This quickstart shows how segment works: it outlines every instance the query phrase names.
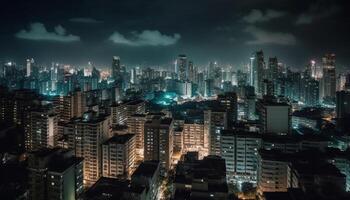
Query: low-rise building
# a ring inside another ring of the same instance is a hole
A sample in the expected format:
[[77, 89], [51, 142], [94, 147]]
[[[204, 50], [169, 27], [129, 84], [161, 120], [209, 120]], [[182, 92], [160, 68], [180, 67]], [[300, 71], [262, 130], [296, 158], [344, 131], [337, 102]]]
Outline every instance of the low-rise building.
[[226, 169], [225, 160], [217, 156], [207, 156], [202, 160], [198, 160], [198, 156], [189, 156], [193, 154], [189, 154], [185, 156], [184, 160], [179, 162], [176, 168], [175, 176], [172, 195], [174, 199], [221, 199], [228, 199], [228, 188], [226, 178]]

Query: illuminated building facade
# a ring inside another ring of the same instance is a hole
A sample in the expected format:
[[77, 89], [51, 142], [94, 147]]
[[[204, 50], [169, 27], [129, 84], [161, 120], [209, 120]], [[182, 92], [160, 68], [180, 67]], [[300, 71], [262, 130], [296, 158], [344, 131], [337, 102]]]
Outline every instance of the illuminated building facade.
[[209, 139], [209, 155], [216, 155], [220, 156], [221, 152], [220, 147], [220, 135], [222, 130], [227, 129], [227, 114], [225, 110], [217, 110], [213, 109], [215, 110], [205, 110], [204, 113], [204, 135], [208, 135]]
[[321, 88], [320, 97], [322, 101], [325, 98], [335, 98], [336, 92], [336, 77], [335, 54], [327, 54], [322, 58], [323, 70], [323, 76], [321, 80]]
[[281, 153], [273, 151], [264, 150], [260, 150], [258, 154], [258, 174], [257, 172], [258, 193], [271, 192], [286, 192], [288, 185], [287, 173], [288, 163], [287, 156]]
[[122, 135], [114, 136], [102, 144], [102, 161], [103, 159], [102, 166], [103, 164], [102, 175], [103, 177], [116, 178], [129, 178], [133, 172], [135, 167], [135, 154], [136, 150], [135, 145], [135, 134], [126, 134]]
[[109, 128], [110, 126], [110, 116], [101, 115], [97, 115], [97, 113], [91, 111], [84, 113], [82, 118], [75, 119], [66, 124], [65, 131], [64, 135], [68, 135], [68, 147], [74, 150], [77, 157], [84, 157], [84, 186], [90, 186], [98, 180], [102, 175], [102, 146], [103, 142], [110, 138]]
[[144, 160], [159, 160], [161, 164], [162, 173], [165, 173], [172, 168], [173, 144], [173, 118], [164, 118], [159, 116], [155, 116], [150, 120], [146, 120], [144, 127]]
[[204, 126], [202, 123], [198, 123], [194, 122], [193, 123], [187, 122], [186, 121], [183, 127], [183, 153], [194, 151], [198, 152], [200, 158], [204, 158], [203, 157], [208, 155], [209, 141], [209, 135], [205, 135], [204, 130]]
[[70, 200], [79, 199], [83, 191], [83, 159], [75, 157], [72, 151], [61, 149], [40, 149], [42, 150], [32, 152], [28, 154], [28, 166], [27, 168], [29, 172], [28, 181], [29, 189], [28, 194], [28, 198], [32, 200], [60, 199], [65, 200]]
[[262, 100], [258, 101], [257, 105], [256, 105], [262, 132], [265, 133], [286, 134], [290, 134], [291, 128], [291, 106], [285, 103], [278, 103], [272, 100], [264, 99], [266, 100]]
[[256, 183], [257, 171], [257, 155], [258, 151], [261, 147], [262, 143], [261, 139], [261, 135], [255, 132], [248, 132], [236, 130], [223, 130], [221, 134], [221, 155], [223, 159], [225, 159], [226, 166], [227, 176], [228, 181], [236, 183], [249, 182]]
[[28, 151], [32, 151], [37, 150], [43, 148], [51, 148], [55, 146], [57, 138], [58, 124], [58, 120], [57, 115], [53, 114], [49, 109], [41, 108], [42, 109], [31, 110], [29, 117], [30, 118], [27, 131], [26, 132], [26, 140], [25, 144]]
[[177, 74], [178, 78], [178, 80], [184, 81], [188, 80], [189, 71], [188, 69], [187, 56], [185, 55], [179, 55], [175, 63], [175, 73]]
[[138, 114], [144, 114], [145, 112], [145, 102], [142, 100], [131, 100], [133, 101], [129, 101], [118, 104], [114, 104], [111, 106], [111, 110], [112, 124], [114, 125], [118, 124], [122, 124], [122, 125], [126, 124], [127, 120], [131, 115]]
[[127, 120], [128, 133], [136, 134], [135, 135], [135, 156], [136, 156], [135, 160], [137, 163], [142, 161], [144, 158], [144, 125], [146, 121], [146, 115], [142, 114], [133, 114], [135, 115], [131, 115]]
[[336, 93], [336, 114], [337, 118], [344, 118], [349, 116], [350, 114], [350, 92], [346, 91], [341, 91]]

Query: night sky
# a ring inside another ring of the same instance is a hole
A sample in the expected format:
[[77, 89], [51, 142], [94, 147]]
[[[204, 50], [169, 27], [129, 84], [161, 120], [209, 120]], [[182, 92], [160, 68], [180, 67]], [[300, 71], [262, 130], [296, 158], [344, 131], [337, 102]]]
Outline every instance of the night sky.
[[285, 63], [289, 66], [303, 68], [310, 58], [320, 58], [324, 53], [333, 52], [337, 54], [337, 68], [350, 68], [350, 56], [349, 52], [350, 42], [350, 7], [348, 1], [332, 0], [309, 1], [305, 0], [246, 0], [242, 1], [216, 0], [176, 0], [172, 1], [160, 0], [127, 0], [123, 1], [113, 0], [37, 0], [1, 0], [0, 13], [1, 26], [0, 33], [0, 61], [16, 60], [20, 65], [29, 57], [34, 57], [38, 63], [49, 63], [53, 61], [75, 64], [86, 64], [89, 60], [98, 65], [111, 66], [111, 56], [116, 55], [120, 56], [123, 64], [144, 66], [153, 65], [170, 65], [178, 54], [185, 54], [198, 65], [206, 65], [211, 59], [223, 64], [233, 64], [237, 66], [249, 61], [250, 54], [256, 50], [263, 49], [266, 56], [277, 56], [281, 62]]

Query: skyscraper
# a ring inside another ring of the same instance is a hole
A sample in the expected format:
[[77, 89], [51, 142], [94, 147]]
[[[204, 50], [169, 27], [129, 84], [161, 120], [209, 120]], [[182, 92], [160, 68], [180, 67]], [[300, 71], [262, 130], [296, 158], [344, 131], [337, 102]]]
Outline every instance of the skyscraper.
[[127, 124], [129, 134], [130, 133], [135, 134], [135, 157], [136, 155], [135, 161], [136, 163], [142, 161], [144, 158], [144, 125], [146, 121], [146, 115], [142, 114], [134, 114], [127, 118], [126, 124]]
[[231, 126], [232, 126], [233, 123], [237, 121], [237, 101], [237, 97], [236, 93], [232, 92], [226, 92], [226, 93], [218, 95], [218, 97], [217, 99], [222, 107], [223, 108], [226, 110], [227, 114], [228, 125]]
[[212, 79], [206, 79], [204, 82], [204, 97], [210, 97], [214, 95], [213, 93], [214, 91], [214, 80]]
[[336, 90], [336, 71], [335, 60], [336, 62], [335, 54], [327, 54], [322, 58], [323, 70], [323, 76], [321, 80], [321, 88], [320, 97], [322, 101], [325, 98], [331, 98], [331, 99], [335, 98]]
[[173, 145], [173, 122], [172, 118], [164, 118], [159, 116], [155, 116], [150, 120], [146, 121], [144, 128], [144, 160], [159, 160], [161, 164], [161, 170], [163, 174], [170, 170], [172, 165]]
[[257, 105], [256, 105], [262, 132], [265, 133], [271, 133], [283, 135], [288, 134], [290, 134], [291, 126], [291, 106], [285, 103], [279, 103], [269, 99], [263, 99], [259, 101], [258, 101]]
[[185, 122], [183, 129], [183, 153], [194, 151], [198, 152], [200, 159], [204, 156], [208, 155], [208, 135], [204, 135], [204, 127], [203, 123], [191, 122]]
[[31, 76], [33, 70], [34, 60], [32, 57], [31, 59], [27, 59], [26, 62], [26, 76], [29, 77]]
[[26, 132], [26, 139], [25, 143], [27, 151], [32, 151], [37, 150], [43, 148], [51, 148], [55, 146], [55, 142], [57, 138], [58, 124], [58, 119], [56, 115], [50, 109], [46, 108], [41, 108], [30, 111], [29, 116], [29, 121], [28, 128]]
[[184, 81], [188, 79], [189, 69], [188, 71], [187, 56], [182, 54], [180, 55], [179, 55], [175, 63], [175, 72], [177, 75], [179, 80], [180, 80]]
[[98, 180], [102, 175], [102, 143], [110, 137], [109, 129], [110, 125], [110, 120], [109, 116], [102, 115], [98, 115], [97, 113], [91, 111], [84, 113], [83, 118], [73, 119], [70, 123], [66, 124], [64, 129], [65, 135], [68, 135], [68, 144], [69, 148], [74, 149], [76, 157], [84, 157], [84, 185], [90, 186]]
[[309, 76], [315, 79], [316, 77], [317, 79], [317, 69], [316, 62], [313, 60], [311, 60], [309, 64], [307, 69]]
[[115, 80], [119, 79], [121, 75], [121, 71], [120, 58], [117, 56], [113, 56], [112, 65], [112, 74], [111, 74], [112, 76]]
[[337, 118], [344, 118], [349, 117], [350, 113], [350, 92], [346, 91], [340, 91], [336, 93], [336, 114]]
[[253, 83], [255, 88], [255, 92], [256, 94], [261, 96], [263, 92], [263, 81], [265, 77], [265, 67], [264, 56], [263, 51], [258, 51], [252, 55], [254, 59], [251, 59], [252, 63], [252, 69], [251, 69], [253, 72], [253, 81], [250, 83]]
[[319, 104], [319, 81], [318, 81], [314, 79], [309, 75], [308, 71], [306, 71], [301, 81], [301, 97], [300, 99], [308, 106], [315, 106]]
[[29, 199], [34, 200], [59, 199], [66, 200], [78, 199], [79, 195], [83, 192], [83, 159], [75, 157], [73, 152], [63, 149], [58, 149], [43, 149], [28, 153], [28, 167], [27, 167], [29, 174], [28, 178], [29, 194]]
[[227, 175], [228, 180], [236, 182], [237, 181], [243, 181], [243, 180], [248, 182], [252, 181], [256, 181], [257, 171], [257, 156], [258, 151], [261, 147], [261, 135], [256, 132], [248, 132], [237, 130], [223, 130], [221, 134], [221, 156], [225, 159], [226, 163], [226, 167]]
[[134, 67], [131, 71], [130, 78], [130, 83], [135, 84], [137, 79], [136, 67], [135, 69]]
[[216, 62], [211, 61], [210, 63], [209, 61], [208, 71], [207, 69], [208, 75], [207, 73], [207, 78], [214, 79], [215, 77], [215, 68]]
[[268, 78], [270, 81], [274, 81], [275, 79], [279, 78], [279, 74], [278, 63], [277, 57], [271, 57], [270, 59], [269, 57], [268, 73]]
[[258, 159], [257, 181], [258, 185], [258, 193], [269, 192], [283, 192], [287, 191], [287, 176], [288, 160], [288, 156], [279, 152], [263, 150], [259, 150]]
[[103, 171], [103, 177], [118, 178], [129, 178], [134, 170], [135, 166], [135, 134], [126, 134], [122, 135], [114, 136], [102, 144], [102, 152], [103, 168], [102, 173]]
[[221, 152], [220, 147], [220, 138], [221, 130], [227, 129], [227, 112], [224, 110], [208, 110], [204, 111], [204, 137], [208, 136], [209, 138], [209, 154], [212, 155], [216, 155], [220, 156]]
[[189, 61], [188, 64], [188, 77], [189, 81], [194, 82], [195, 80], [195, 76], [196, 74], [194, 66], [192, 61]]
[[130, 100], [132, 101], [127, 101], [120, 104], [115, 104], [111, 105], [111, 111], [112, 123], [113, 125], [122, 124], [122, 125], [126, 124], [127, 120], [131, 115], [138, 114], [144, 114], [145, 112], [145, 102], [142, 100]]
[[58, 109], [59, 120], [62, 121], [68, 122], [71, 118], [78, 117], [76, 118], [82, 117], [82, 116], [86, 109], [86, 94], [83, 92], [78, 90], [70, 93], [66, 96], [61, 96], [59, 97], [59, 101], [57, 101], [58, 105], [55, 105], [59, 108]]
[[255, 85], [255, 81], [254, 77], [255, 79], [256, 69], [254, 67], [254, 63], [255, 57], [253, 56], [250, 57], [249, 72], [249, 85], [254, 87]]

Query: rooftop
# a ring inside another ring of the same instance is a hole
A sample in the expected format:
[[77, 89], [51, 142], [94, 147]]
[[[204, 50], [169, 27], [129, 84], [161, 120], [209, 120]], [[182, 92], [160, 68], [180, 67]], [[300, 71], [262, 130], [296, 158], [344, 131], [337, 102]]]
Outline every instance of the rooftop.
[[159, 161], [143, 161], [135, 171], [132, 176], [141, 176], [152, 177], [155, 173], [157, 170], [159, 166]]
[[104, 199], [113, 199], [117, 200], [122, 199], [128, 199], [127, 194], [128, 193], [132, 193], [141, 194], [144, 190], [146, 188], [140, 187], [134, 187], [130, 185], [130, 181], [111, 178], [101, 177], [94, 185], [85, 192], [85, 199], [101, 200]]
[[136, 135], [132, 134], [125, 134], [123, 135], [119, 135], [111, 137], [111, 138], [104, 142], [104, 144], [114, 143], [117, 144], [124, 144]]

